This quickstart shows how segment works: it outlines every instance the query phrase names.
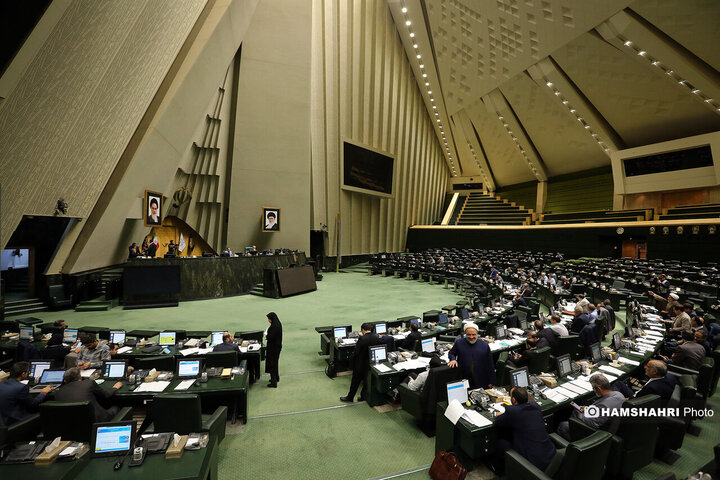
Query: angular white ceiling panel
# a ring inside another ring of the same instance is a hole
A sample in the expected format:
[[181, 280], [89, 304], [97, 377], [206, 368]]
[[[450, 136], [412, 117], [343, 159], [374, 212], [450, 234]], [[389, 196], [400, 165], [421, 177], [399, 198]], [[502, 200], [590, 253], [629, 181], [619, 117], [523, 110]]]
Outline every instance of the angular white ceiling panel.
[[635, 58], [602, 40], [599, 36], [587, 33], [552, 54], [553, 58], [621, 137], [628, 147], [633, 147], [710, 132], [720, 129], [720, 117], [695, 99], [686, 89], [680, 88], [657, 71], [648, 63]]
[[453, 114], [563, 45], [592, 28], [629, 4], [627, 0], [503, 0], [426, 0], [426, 8], [438, 66], [449, 113]]

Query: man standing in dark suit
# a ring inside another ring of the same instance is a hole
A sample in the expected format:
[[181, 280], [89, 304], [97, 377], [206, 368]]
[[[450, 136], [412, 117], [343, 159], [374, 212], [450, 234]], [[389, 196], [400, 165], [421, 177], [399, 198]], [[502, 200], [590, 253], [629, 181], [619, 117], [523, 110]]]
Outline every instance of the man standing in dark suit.
[[77, 402], [88, 401], [93, 405], [95, 412], [95, 422], [105, 422], [111, 420], [113, 416], [117, 413], [118, 407], [114, 406], [109, 409], [102, 407], [97, 399], [106, 400], [113, 396], [116, 390], [123, 386], [122, 382], [116, 382], [111, 390], [105, 390], [99, 387], [95, 381], [88, 379], [82, 379], [79, 368], [74, 367], [67, 370], [64, 375], [62, 386], [53, 393], [53, 399], [58, 401], [67, 402]]
[[358, 389], [361, 383], [363, 383], [363, 390], [360, 397], [361, 402], [365, 400], [365, 381], [369, 368], [369, 347], [379, 343], [379, 338], [377, 334], [373, 333], [374, 324], [366, 322], [361, 325], [361, 336], [356, 343], [354, 351], [352, 355], [353, 365], [353, 373], [349, 392], [347, 396], [339, 398], [344, 402], [353, 402]]
[[9, 377], [6, 381], [0, 383], [0, 414], [5, 425], [8, 426], [31, 415], [30, 409], [34, 408], [45, 400], [46, 396], [52, 389], [52, 387], [46, 387], [37, 395], [33, 398], [29, 392], [29, 387], [21, 382], [27, 378], [29, 367], [29, 362], [17, 362], [10, 368]]
[[[549, 465], [556, 453], [556, 449], [547, 432], [540, 406], [534, 402], [528, 402], [529, 397], [525, 387], [513, 387], [510, 393], [512, 406], [506, 406], [503, 414], [498, 413], [495, 422], [495, 426], [500, 437], [497, 444], [499, 457], [509, 450], [514, 450], [543, 472]], [[503, 465], [503, 458], [498, 458], [494, 466]]]

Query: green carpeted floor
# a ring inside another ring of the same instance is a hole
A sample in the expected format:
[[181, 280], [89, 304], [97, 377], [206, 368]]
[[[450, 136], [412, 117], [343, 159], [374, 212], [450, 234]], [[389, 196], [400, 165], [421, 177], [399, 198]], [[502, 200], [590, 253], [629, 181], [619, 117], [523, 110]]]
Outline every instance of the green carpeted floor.
[[[317, 353], [321, 344], [315, 326], [349, 323], [356, 329], [365, 320], [387, 320], [453, 304], [460, 298], [454, 291], [435, 285], [390, 277], [368, 276], [361, 273], [329, 273], [318, 284], [318, 291], [285, 299], [274, 300], [250, 295], [206, 301], [186, 302], [175, 308], [132, 310], [113, 309], [106, 312], [43, 312], [36, 315], [46, 321], [64, 317], [72, 327], [91, 325], [126, 328], [167, 328], [241, 331], [267, 328], [266, 312], [275, 311], [284, 325], [284, 345], [280, 360], [281, 381], [277, 390], [265, 387], [267, 375], [249, 390], [249, 421], [244, 428], [232, 427], [219, 450], [219, 479], [373, 479], [399, 476], [404, 479], [428, 478], [427, 469], [434, 456], [434, 439], [426, 437], [415, 425], [413, 418], [402, 410], [380, 413], [363, 403], [348, 405], [339, 402], [339, 397], [347, 393], [351, 377], [343, 375], [330, 380], [324, 373], [325, 360]], [[635, 480], [650, 480], [670, 470], [682, 479], [712, 458], [712, 446], [720, 441], [720, 427], [710, 419], [697, 423], [704, 427], [700, 437], [686, 436], [681, 459], [672, 468], [657, 461], [635, 474]], [[489, 471], [479, 468], [469, 474], [468, 479], [487, 478]], [[716, 394], [711, 405], [720, 409], [720, 400]]]

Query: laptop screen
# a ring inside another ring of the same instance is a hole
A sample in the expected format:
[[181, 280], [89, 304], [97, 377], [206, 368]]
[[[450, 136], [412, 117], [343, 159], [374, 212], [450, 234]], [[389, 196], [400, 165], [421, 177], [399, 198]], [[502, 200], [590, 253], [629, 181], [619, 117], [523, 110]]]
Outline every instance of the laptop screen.
[[176, 332], [160, 332], [159, 335], [158, 344], [162, 346], [174, 346], [176, 343]]
[[410, 320], [410, 323], [414, 323], [415, 324], [419, 327], [421, 326], [421, 322], [419, 318], [414, 318]]
[[109, 455], [121, 455], [127, 453], [131, 450], [135, 431], [135, 424], [132, 422], [124, 423], [102, 424], [94, 424], [93, 429], [94, 429], [92, 443], [93, 454], [98, 456]]
[[572, 370], [571, 365], [570, 354], [565, 354], [557, 357], [557, 368], [559, 377], [563, 377], [571, 373]]
[[333, 330], [334, 334], [334, 338], [345, 338], [346, 334], [347, 331], [345, 327], [334, 327]]
[[450, 403], [454, 400], [458, 400], [460, 403], [464, 403], [468, 401], [468, 396], [467, 392], [469, 385], [468, 380], [460, 380], [462, 381], [452, 382], [447, 384], [447, 389], [448, 403]]
[[69, 329], [69, 328], [64, 330], [63, 337], [63, 342], [70, 343], [74, 343], [77, 339], [78, 334], [78, 330], [76, 329]]
[[126, 369], [127, 364], [126, 361], [104, 361], [103, 364], [103, 372], [102, 376], [105, 378], [112, 378], [117, 379], [125, 377]]
[[448, 317], [447, 313], [442, 313], [438, 314], [438, 322], [439, 324], [444, 325], [448, 323]]
[[201, 371], [201, 359], [195, 359], [193, 360], [178, 360], [177, 367], [177, 376], [183, 378], [196, 378], [200, 375]]
[[612, 338], [613, 347], [615, 351], [616, 351], [620, 350], [621, 346], [621, 342], [620, 335], [619, 333], [615, 333]]
[[126, 332], [123, 330], [111, 330], [110, 333], [110, 342], [116, 344], [120, 344], [124, 343], [126, 335]]
[[421, 340], [422, 348], [422, 352], [429, 353], [434, 353], [435, 351], [435, 343], [436, 339], [433, 337], [434, 338], [429, 338]]
[[213, 345], [218, 345], [223, 343], [223, 336], [225, 332], [221, 331], [215, 331], [217, 332], [212, 332], [211, 337], [211, 342], [209, 342]]
[[370, 361], [376, 363], [383, 362], [387, 360], [387, 349], [386, 345], [377, 345], [370, 347]]
[[387, 331], [386, 324], [384, 323], [379, 323], [375, 325], [376, 332], [378, 335], [385, 334]]
[[526, 387], [529, 385], [528, 374], [528, 369], [525, 367], [519, 369], [513, 370], [511, 374], [511, 382], [513, 387], [517, 386], [520, 387]]
[[21, 326], [19, 329], [19, 339], [22, 340], [29, 340], [27, 341], [33, 340], [34, 336], [34, 327], [32, 326]]
[[469, 317], [469, 313], [467, 308], [462, 308], [461, 311], [461, 318], [464, 319], [468, 319]]
[[45, 369], [42, 373], [39, 383], [44, 384], [58, 384], [62, 383], [65, 370], [55, 370]]
[[40, 379], [44, 371], [51, 368], [51, 361], [34, 361], [30, 363], [28, 375], [29, 378], [34, 379]]

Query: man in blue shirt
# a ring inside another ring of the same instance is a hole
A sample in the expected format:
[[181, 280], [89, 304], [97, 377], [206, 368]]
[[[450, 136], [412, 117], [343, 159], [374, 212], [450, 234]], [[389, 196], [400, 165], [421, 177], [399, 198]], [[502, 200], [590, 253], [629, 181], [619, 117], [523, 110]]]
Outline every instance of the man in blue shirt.
[[468, 379], [470, 384], [470, 389], [481, 388], [488, 388], [495, 384], [496, 379], [493, 358], [488, 344], [483, 340], [478, 338], [478, 328], [476, 324], [472, 323], [466, 323], [464, 327], [465, 333], [465, 338], [457, 339], [449, 353], [449, 361], [448, 366], [452, 368], [460, 366], [462, 377]]
[[30, 394], [28, 385], [21, 383], [22, 381], [27, 379], [29, 368], [29, 362], [17, 362], [10, 368], [9, 377], [5, 382], [0, 382], [0, 414], [5, 425], [8, 426], [31, 415], [30, 409], [36, 408], [41, 403], [45, 400], [46, 396], [52, 389], [52, 387], [46, 387], [37, 395], [33, 398]]

